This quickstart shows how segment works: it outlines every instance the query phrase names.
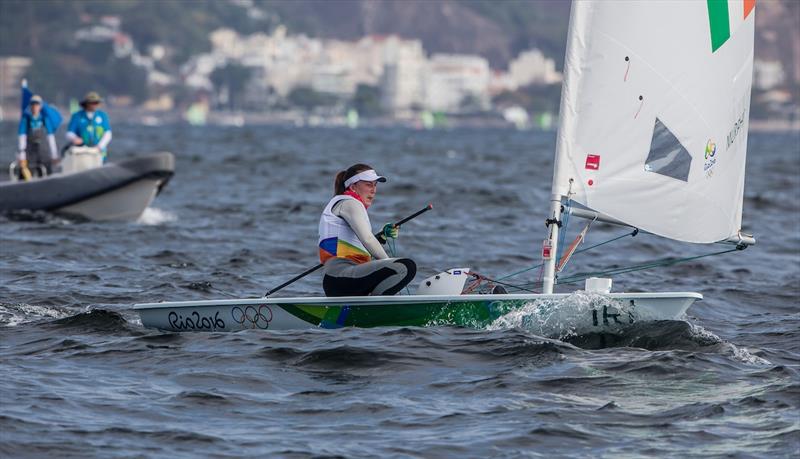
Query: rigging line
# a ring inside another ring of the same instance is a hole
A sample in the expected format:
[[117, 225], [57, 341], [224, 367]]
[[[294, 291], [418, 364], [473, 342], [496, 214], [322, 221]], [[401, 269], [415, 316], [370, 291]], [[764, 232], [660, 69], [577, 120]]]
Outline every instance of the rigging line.
[[[584, 252], [603, 245], [610, 243], [628, 236], [633, 236], [637, 235], [639, 231], [638, 229], [635, 229], [631, 232], [591, 246], [577, 251], [573, 255]], [[544, 263], [540, 263], [535, 265], [512, 273], [498, 278], [499, 280], [503, 280], [523, 273], [529, 271], [539, 268], [543, 267]]]
[[512, 284], [504, 282], [491, 278], [485, 276], [474, 272], [470, 272], [469, 275], [478, 278], [479, 280], [483, 280], [505, 286], [518, 289], [519, 290], [525, 291], [533, 293], [539, 293], [537, 291], [519, 286], [519, 285]]
[[499, 280], [503, 280], [517, 275], [543, 266], [543, 262], [533, 266], [513, 273], [499, 278]]
[[579, 274], [558, 281], [559, 284], [570, 284], [579, 282], [592, 277], [621, 274], [649, 269], [664, 266], [669, 266], [710, 256], [719, 255], [736, 251], [741, 249], [734, 248], [728, 250], [720, 251], [696, 256], [677, 259], [671, 259], [657, 260], [652, 262], [609, 270], [605, 271]]
[[580, 250], [577, 250], [573, 255], [585, 252], [600, 246], [619, 240], [628, 236], [635, 237], [639, 232], [638, 228], [633, 230], [633, 231], [600, 243], [596, 244]]
[[[387, 238], [386, 243], [389, 254], [392, 258], [396, 258], [400, 252], [397, 248], [397, 241], [393, 238]], [[407, 295], [411, 295], [408, 285], [407, 284], [404, 288]]]

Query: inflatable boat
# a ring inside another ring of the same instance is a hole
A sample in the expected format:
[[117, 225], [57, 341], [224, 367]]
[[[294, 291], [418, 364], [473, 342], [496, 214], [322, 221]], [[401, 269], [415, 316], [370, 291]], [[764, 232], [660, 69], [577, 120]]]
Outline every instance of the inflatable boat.
[[22, 211], [47, 211], [67, 216], [100, 221], [132, 221], [138, 219], [147, 207], [173, 176], [175, 162], [173, 154], [168, 152], [153, 153], [102, 164], [102, 158], [94, 152], [85, 150], [75, 150], [64, 157], [61, 172], [28, 181], [15, 181], [14, 162], [10, 168], [11, 181], [0, 183], [0, 211], [7, 214]]

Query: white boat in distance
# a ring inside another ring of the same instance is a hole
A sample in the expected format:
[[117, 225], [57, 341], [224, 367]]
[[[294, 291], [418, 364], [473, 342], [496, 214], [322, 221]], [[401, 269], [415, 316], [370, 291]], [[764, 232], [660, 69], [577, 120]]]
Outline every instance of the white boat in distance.
[[[144, 326], [173, 331], [232, 331], [251, 328], [276, 329], [433, 325], [486, 326], [503, 315], [533, 303], [544, 313], [570, 296], [553, 293], [563, 264], [557, 262], [559, 232], [565, 207], [575, 216], [627, 225], [671, 240], [699, 244], [727, 242], [742, 248], [756, 241], [740, 231], [754, 51], [754, 1], [623, 1], [606, 0], [572, 2], [552, 188], [547, 224], [549, 229], [541, 252], [544, 263], [542, 294], [463, 295], [449, 287], [426, 294], [402, 296], [265, 298], [136, 304]], [[610, 281], [589, 279], [588, 289], [601, 292], [606, 301], [575, 321], [576, 330], [601, 331], [627, 323], [682, 318], [693, 302], [703, 297], [698, 293], [605, 293]], [[460, 269], [438, 274], [440, 280], [464, 275]]]

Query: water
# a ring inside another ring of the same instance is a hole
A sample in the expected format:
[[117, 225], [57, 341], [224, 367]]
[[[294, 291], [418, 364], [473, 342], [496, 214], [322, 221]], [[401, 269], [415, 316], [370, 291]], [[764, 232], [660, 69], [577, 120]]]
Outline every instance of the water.
[[[569, 334], [562, 321], [583, 306], [578, 296], [551, 321], [532, 320], [536, 307], [503, 318], [484, 331], [441, 327], [186, 334], [170, 334], [143, 329], [131, 309], [132, 303], [258, 295], [315, 263], [317, 219], [331, 192], [334, 172], [354, 162], [367, 162], [389, 177], [370, 211], [374, 226], [410, 214], [432, 201], [435, 209], [403, 227], [398, 250], [420, 264], [419, 279], [445, 268], [466, 266], [495, 277], [534, 265], [540, 247], [552, 166], [554, 134], [484, 129], [423, 132], [401, 129], [249, 128], [155, 128], [115, 125], [114, 155], [120, 157], [135, 151], [169, 150], [177, 153], [177, 175], [139, 223], [78, 223], [42, 214], [0, 219], [0, 455], [8, 457], [139, 457], [344, 456], [348, 457], [691, 456], [797, 456], [800, 445], [800, 253], [800, 137], [796, 134], [751, 134], [743, 227], [757, 232], [758, 245], [743, 251], [615, 278], [615, 291], [700, 291], [706, 298], [692, 307], [686, 320], [640, 325], [615, 335]], [[568, 273], [712, 251], [641, 235], [577, 256]], [[287, 288], [284, 294], [319, 294], [321, 281], [316, 274]], [[590, 231], [587, 245], [625, 233], [625, 229], [597, 226]], [[539, 272], [533, 270], [509, 281], [534, 281]], [[14, 126], [5, 123], [2, 138], [12, 138]]]

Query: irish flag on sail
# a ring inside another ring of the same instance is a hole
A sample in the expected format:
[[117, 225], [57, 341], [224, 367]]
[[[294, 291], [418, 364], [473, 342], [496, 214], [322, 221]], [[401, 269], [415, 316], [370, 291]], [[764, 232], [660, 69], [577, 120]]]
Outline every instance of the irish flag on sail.
[[708, 12], [710, 28], [712, 52], [714, 52], [723, 45], [751, 13], [755, 5], [756, 0], [707, 0]]

